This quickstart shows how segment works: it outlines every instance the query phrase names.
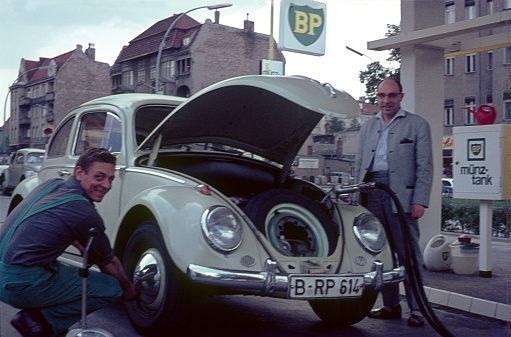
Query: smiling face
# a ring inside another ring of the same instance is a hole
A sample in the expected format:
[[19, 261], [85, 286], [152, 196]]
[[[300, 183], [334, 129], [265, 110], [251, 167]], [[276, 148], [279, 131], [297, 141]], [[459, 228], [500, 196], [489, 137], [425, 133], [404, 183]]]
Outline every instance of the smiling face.
[[379, 84], [376, 95], [378, 100], [378, 104], [380, 108], [383, 115], [384, 119], [390, 121], [399, 109], [402, 100], [404, 95], [401, 91], [399, 86], [397, 82], [391, 79], [386, 79]]
[[80, 166], [76, 166], [74, 175], [84, 190], [88, 198], [95, 202], [101, 202], [104, 197], [112, 187], [112, 183], [114, 179], [115, 169], [115, 165], [108, 163], [97, 161], [92, 163], [87, 172]]

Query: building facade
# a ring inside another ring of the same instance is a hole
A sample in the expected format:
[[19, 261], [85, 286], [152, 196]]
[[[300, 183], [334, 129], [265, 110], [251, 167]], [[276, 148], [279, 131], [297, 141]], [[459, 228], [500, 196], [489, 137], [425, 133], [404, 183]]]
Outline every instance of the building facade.
[[[178, 19], [179, 15], [174, 15], [156, 23], [129, 42], [120, 53], [111, 69], [112, 85], [112, 93], [137, 92], [158, 92], [168, 95], [187, 97], [212, 84], [225, 79], [238, 76], [260, 73], [260, 60], [268, 58], [270, 36], [254, 32], [254, 22], [245, 19], [243, 29], [226, 26], [219, 23], [220, 12], [216, 11], [215, 16], [215, 22], [208, 19], [203, 25], [186, 15]], [[159, 88], [155, 88], [156, 64], [159, 47], [166, 31], [171, 25], [175, 26], [169, 33], [161, 53], [159, 77]], [[277, 50], [274, 60], [285, 62], [283, 53]], [[276, 43], [272, 40], [276, 51]]]
[[[9, 89], [11, 98], [10, 117], [8, 123], [4, 123], [3, 134], [8, 127], [8, 135], [4, 135], [8, 141], [10, 151], [26, 147], [44, 148], [47, 141], [56, 124], [73, 108], [89, 100], [110, 94], [111, 85], [109, 70], [109, 64], [95, 61], [95, 47], [90, 43], [88, 48], [84, 52], [81, 45], [77, 45], [76, 49], [52, 58], [40, 58], [39, 61], [34, 61], [22, 59], [20, 64], [19, 77]], [[6, 146], [3, 151], [7, 151]]]
[[[445, 70], [444, 75], [445, 81], [443, 155], [444, 172], [448, 177], [452, 171], [452, 150], [454, 145], [452, 137], [454, 127], [459, 126], [476, 125], [477, 121], [471, 111], [477, 111], [481, 105], [491, 105], [496, 111], [497, 115], [495, 123], [511, 124], [511, 30], [509, 26], [497, 27], [463, 35], [457, 37], [459, 41], [477, 38], [488, 38], [492, 36], [507, 35], [507, 44], [502, 45], [498, 48], [480, 48], [468, 53], [447, 52], [445, 59]], [[460, 21], [473, 19], [480, 17], [511, 10], [511, 0], [445, 0], [445, 21], [446, 25]]]

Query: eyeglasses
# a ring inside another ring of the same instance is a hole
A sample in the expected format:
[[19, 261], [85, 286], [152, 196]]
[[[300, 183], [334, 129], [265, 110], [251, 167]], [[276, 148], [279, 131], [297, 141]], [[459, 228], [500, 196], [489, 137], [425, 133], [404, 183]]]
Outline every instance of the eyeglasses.
[[387, 94], [381, 93], [377, 93], [376, 96], [379, 99], [385, 99], [383, 98], [388, 97], [390, 99], [394, 99], [400, 95], [402, 94], [400, 93], [391, 93]]

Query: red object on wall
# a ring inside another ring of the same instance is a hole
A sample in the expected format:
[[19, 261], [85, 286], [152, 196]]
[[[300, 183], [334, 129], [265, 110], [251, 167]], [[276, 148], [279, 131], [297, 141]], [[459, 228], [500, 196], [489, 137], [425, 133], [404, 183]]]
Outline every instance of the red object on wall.
[[478, 107], [477, 111], [472, 110], [468, 108], [463, 108], [474, 114], [476, 120], [478, 125], [488, 125], [493, 124], [496, 118], [496, 111], [494, 107], [490, 105], [486, 104], [483, 104]]

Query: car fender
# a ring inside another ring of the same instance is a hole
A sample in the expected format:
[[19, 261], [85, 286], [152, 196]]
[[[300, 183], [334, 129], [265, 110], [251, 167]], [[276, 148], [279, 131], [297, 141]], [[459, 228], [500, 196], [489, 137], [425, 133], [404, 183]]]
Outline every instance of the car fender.
[[38, 186], [42, 182], [38, 179], [38, 175], [34, 175], [25, 179], [16, 186], [12, 193], [8, 210], [8, 213], [24, 199], [25, 199], [28, 194]]
[[[128, 202], [121, 213], [121, 222], [130, 214], [130, 210], [140, 207], [146, 208], [154, 218], [162, 234], [168, 253], [180, 270], [185, 272], [189, 264], [210, 265], [221, 268], [241, 270], [263, 270], [264, 262], [269, 256], [257, 242], [256, 236], [249, 227], [246, 216], [234, 205], [214, 192], [210, 195], [205, 195], [188, 185], [181, 186], [160, 186], [145, 190], [134, 197]], [[240, 247], [230, 254], [217, 252], [206, 242], [201, 226], [201, 218], [205, 210], [209, 207], [218, 205], [227, 207], [235, 212], [243, 226], [243, 238]], [[122, 230], [123, 226], [119, 224], [118, 229]], [[247, 260], [252, 262], [247, 264]]]

